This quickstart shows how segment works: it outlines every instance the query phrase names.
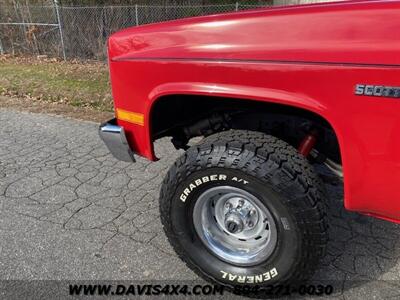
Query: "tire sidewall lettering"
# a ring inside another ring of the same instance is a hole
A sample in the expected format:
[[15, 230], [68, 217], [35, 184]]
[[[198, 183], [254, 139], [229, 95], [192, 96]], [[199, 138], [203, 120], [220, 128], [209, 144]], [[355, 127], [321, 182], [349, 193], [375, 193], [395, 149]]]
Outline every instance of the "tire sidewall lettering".
[[[220, 260], [212, 255], [202, 242], [195, 231], [192, 219], [193, 208], [198, 198], [205, 190], [217, 186], [226, 185], [241, 188], [251, 193], [262, 200], [262, 194], [267, 194], [269, 198], [276, 197], [276, 193], [257, 178], [232, 169], [226, 170], [217, 170], [220, 168], [215, 168], [197, 171], [189, 175], [180, 183], [178, 188], [175, 192], [175, 208], [171, 211], [180, 225], [174, 231], [183, 233], [180, 239], [186, 249], [185, 252], [190, 254], [191, 258], [197, 265], [202, 266], [207, 265], [207, 273], [212, 268], [212, 275], [223, 282], [238, 284], [254, 285], [278, 282], [281, 273], [285, 274], [290, 267], [287, 257], [287, 252], [297, 252], [296, 242], [297, 238], [293, 239], [286, 236], [296, 236], [297, 232], [289, 229], [295, 227], [289, 214], [284, 210], [273, 213], [278, 229], [278, 234], [284, 232], [286, 237], [280, 239], [280, 246], [283, 250], [274, 251], [272, 255], [265, 262], [253, 267], [243, 267], [233, 266]], [[285, 226], [282, 224], [281, 217], [285, 220]], [[270, 202], [278, 203], [276, 198]], [[291, 244], [287, 243], [292, 240]], [[270, 209], [269, 205], [265, 205]]]
[[184, 187], [182, 192], [179, 197], [179, 199], [183, 202], [185, 202], [189, 195], [193, 190], [197, 188], [201, 185], [206, 183], [218, 181], [221, 182], [225, 182], [228, 184], [233, 181], [234, 182], [241, 183], [246, 186], [250, 182], [246, 180], [237, 176], [227, 176], [226, 174], [220, 173], [218, 174], [214, 174], [200, 177], [196, 178], [192, 181], [185, 187]]
[[277, 271], [276, 267], [275, 267], [270, 270], [260, 274], [252, 275], [244, 275], [234, 274], [221, 270], [222, 278], [240, 284], [255, 284], [264, 283], [270, 281], [270, 280], [278, 275], [278, 271]]

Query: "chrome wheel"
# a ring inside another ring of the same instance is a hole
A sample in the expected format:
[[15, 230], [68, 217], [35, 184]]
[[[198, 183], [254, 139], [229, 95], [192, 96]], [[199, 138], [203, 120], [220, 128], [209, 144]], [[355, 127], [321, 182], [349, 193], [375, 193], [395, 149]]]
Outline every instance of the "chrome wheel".
[[274, 220], [271, 214], [262, 202], [253, 195], [243, 189], [227, 186], [218, 186], [210, 189], [201, 194], [196, 203], [193, 212], [193, 217], [195, 229], [198, 234], [205, 245], [210, 251], [221, 259], [227, 262], [238, 265], [245, 266], [255, 265], [264, 261], [270, 256], [276, 246], [277, 238], [277, 232]]

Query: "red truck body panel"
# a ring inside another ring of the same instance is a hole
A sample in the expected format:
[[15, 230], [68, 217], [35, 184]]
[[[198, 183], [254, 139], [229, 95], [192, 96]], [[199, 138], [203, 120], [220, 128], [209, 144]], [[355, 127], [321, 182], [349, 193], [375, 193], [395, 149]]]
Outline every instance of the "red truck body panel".
[[400, 160], [400, 99], [355, 95], [355, 85], [362, 84], [400, 87], [400, 1], [354, 1], [348, 2], [264, 9], [223, 15], [194, 18], [126, 29], [111, 36], [109, 43], [109, 59], [113, 94], [115, 107], [144, 115], [144, 126], [118, 120], [119, 125], [124, 127], [129, 143], [135, 152], [152, 160], [156, 160], [150, 134], [152, 105], [163, 96], [178, 94], [196, 94], [249, 99], [298, 107], [318, 114], [329, 122], [337, 135], [340, 146], [344, 174], [345, 208], [400, 222]]

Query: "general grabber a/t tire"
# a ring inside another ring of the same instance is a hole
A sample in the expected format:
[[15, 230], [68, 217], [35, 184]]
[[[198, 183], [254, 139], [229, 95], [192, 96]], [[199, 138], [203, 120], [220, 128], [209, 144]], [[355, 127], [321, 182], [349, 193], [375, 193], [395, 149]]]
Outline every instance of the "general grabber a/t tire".
[[190, 268], [203, 278], [231, 289], [237, 290], [239, 286], [256, 286], [261, 289], [277, 285], [303, 284], [313, 273], [325, 251], [327, 239], [327, 229], [323, 186], [306, 159], [291, 146], [279, 139], [259, 132], [240, 130], [229, 130], [209, 136], [183, 154], [170, 169], [162, 185], [160, 196], [161, 219], [168, 239], [178, 255]]

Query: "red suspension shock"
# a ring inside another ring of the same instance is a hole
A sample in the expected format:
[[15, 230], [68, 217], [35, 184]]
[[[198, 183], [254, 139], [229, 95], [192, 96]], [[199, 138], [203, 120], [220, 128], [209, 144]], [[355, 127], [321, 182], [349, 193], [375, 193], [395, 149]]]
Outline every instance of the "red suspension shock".
[[301, 142], [298, 148], [298, 152], [304, 156], [304, 157], [308, 157], [311, 151], [314, 147], [317, 141], [318, 132], [316, 130], [312, 130], [309, 134], [305, 136], [303, 140]]

